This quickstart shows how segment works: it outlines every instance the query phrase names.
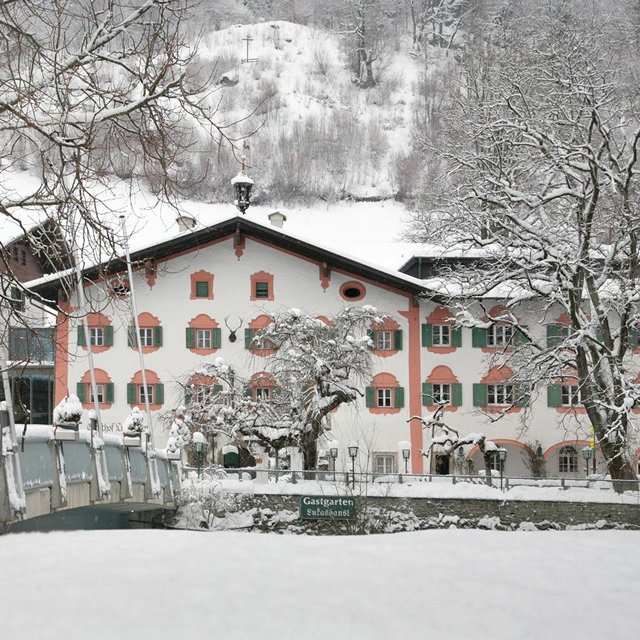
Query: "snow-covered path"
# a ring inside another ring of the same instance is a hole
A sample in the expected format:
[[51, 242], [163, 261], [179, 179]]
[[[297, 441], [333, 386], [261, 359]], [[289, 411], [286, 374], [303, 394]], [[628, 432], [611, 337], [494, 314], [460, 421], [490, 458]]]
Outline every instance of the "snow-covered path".
[[0, 538], [0, 637], [4, 639], [102, 640], [209, 638], [274, 640], [445, 639], [629, 639], [637, 637], [640, 560], [640, 533], [615, 531], [583, 532], [514, 532], [441, 530], [368, 537], [319, 537], [139, 530], [16, 534]]

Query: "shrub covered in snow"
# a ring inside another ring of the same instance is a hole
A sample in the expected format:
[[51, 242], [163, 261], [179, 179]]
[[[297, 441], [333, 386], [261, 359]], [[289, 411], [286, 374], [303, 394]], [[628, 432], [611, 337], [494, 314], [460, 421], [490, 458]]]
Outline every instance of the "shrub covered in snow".
[[53, 415], [54, 424], [68, 422], [79, 423], [82, 417], [83, 408], [79, 399], [76, 395], [72, 394], [66, 397], [54, 408]]
[[125, 434], [130, 433], [137, 435], [143, 432], [144, 428], [144, 415], [138, 407], [133, 407], [123, 424], [123, 430]]

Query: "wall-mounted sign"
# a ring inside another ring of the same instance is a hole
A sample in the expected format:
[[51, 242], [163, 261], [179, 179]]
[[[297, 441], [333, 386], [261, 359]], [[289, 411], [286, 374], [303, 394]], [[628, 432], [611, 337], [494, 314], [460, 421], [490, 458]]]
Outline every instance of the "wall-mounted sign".
[[356, 499], [352, 496], [302, 496], [300, 499], [300, 518], [305, 519], [334, 520], [344, 520], [351, 519], [356, 517]]

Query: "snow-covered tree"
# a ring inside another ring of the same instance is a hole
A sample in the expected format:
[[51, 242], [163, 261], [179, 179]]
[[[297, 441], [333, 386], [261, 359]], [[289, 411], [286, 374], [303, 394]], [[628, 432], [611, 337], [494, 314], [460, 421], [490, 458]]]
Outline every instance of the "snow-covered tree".
[[[614, 479], [636, 479], [628, 454], [632, 435], [631, 412], [640, 395], [631, 354], [638, 344], [640, 286], [640, 196], [638, 180], [640, 141], [640, 94], [635, 76], [637, 60], [631, 25], [596, 2], [586, 6], [582, 2], [542, 3], [519, 0], [500, 14], [474, 49], [471, 45], [461, 63], [461, 85], [444, 134], [438, 141], [423, 140], [425, 150], [437, 157], [443, 169], [412, 223], [411, 238], [431, 243], [433, 251], [476, 258], [444, 268], [432, 285], [451, 295], [461, 325], [486, 327], [498, 322], [512, 326], [515, 338], [504, 355], [522, 383], [541, 387], [568, 376], [578, 380], [580, 398]], [[506, 309], [497, 317], [487, 319], [482, 299], [502, 298]], [[527, 315], [548, 326], [543, 340], [528, 327]]]

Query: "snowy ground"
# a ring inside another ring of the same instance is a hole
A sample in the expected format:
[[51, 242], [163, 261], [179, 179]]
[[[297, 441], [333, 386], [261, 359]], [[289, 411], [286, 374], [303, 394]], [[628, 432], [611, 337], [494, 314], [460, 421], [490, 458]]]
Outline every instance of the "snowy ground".
[[447, 639], [636, 639], [640, 532], [497, 532], [449, 530], [362, 537], [317, 537], [137, 530], [8, 535], [0, 539], [2, 639], [79, 640], [218, 638], [274, 640]]

